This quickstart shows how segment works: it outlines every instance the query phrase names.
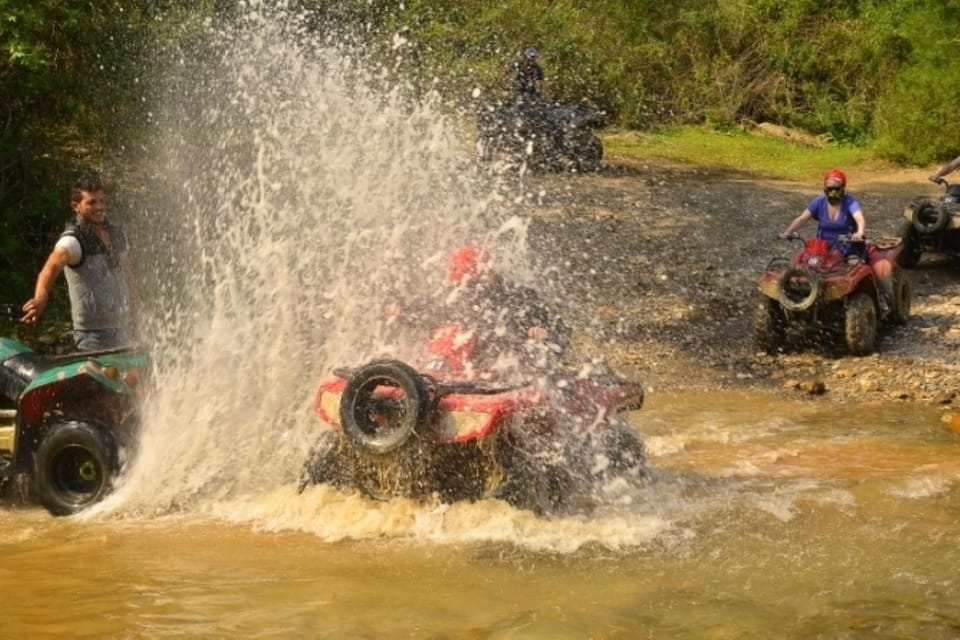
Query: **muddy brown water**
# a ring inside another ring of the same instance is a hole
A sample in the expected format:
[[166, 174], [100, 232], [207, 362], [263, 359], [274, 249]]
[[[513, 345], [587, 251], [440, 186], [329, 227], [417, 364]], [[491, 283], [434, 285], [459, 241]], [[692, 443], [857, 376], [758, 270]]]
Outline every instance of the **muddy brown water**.
[[177, 516], [120, 512], [54, 519], [38, 508], [13, 505], [0, 512], [0, 603], [0, 637], [153, 638], [175, 637], [538, 638], [956, 637], [960, 632], [960, 589], [956, 575], [960, 532], [960, 444], [930, 407], [893, 404], [834, 406], [729, 392], [685, 395], [651, 394], [646, 408], [630, 416], [634, 426], [646, 434], [654, 480], [639, 492], [609, 490], [609, 500], [590, 514], [544, 520], [495, 501], [452, 505], [423, 505], [404, 500], [376, 503], [320, 486], [298, 495], [292, 485], [224, 502], [212, 502]]

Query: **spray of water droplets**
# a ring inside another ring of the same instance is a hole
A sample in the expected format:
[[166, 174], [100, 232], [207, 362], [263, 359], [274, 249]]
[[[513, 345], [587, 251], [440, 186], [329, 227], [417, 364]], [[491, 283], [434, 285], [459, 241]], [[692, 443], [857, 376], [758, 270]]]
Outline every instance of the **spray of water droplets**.
[[413, 92], [396, 74], [373, 64], [358, 51], [308, 29], [294, 16], [254, 11], [226, 27], [200, 26], [156, 75], [154, 120], [155, 144], [146, 173], [157, 176], [149, 202], [144, 202], [135, 236], [146, 248], [140, 269], [149, 305], [144, 333], [154, 346], [157, 369], [136, 461], [111, 502], [136, 511], [168, 511], [273, 487], [296, 478], [316, 426], [309, 405], [318, 380], [337, 364], [361, 362], [382, 344], [384, 303], [441, 278], [440, 259], [453, 245], [478, 240], [496, 245], [504, 255], [522, 254], [524, 224], [494, 215], [498, 191], [470, 168], [456, 122], [447, 117], [438, 96]]

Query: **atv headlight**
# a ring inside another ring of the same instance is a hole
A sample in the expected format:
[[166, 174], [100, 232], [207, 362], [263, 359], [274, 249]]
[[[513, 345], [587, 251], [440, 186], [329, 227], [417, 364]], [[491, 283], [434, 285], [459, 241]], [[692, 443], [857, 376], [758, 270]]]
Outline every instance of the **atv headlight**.
[[489, 413], [472, 411], [454, 411], [442, 415], [438, 423], [438, 434], [441, 438], [446, 440], [455, 439], [468, 434], [482, 432], [489, 421], [491, 417]]
[[813, 256], [808, 258], [807, 262], [808, 266], [816, 268], [821, 264], [822, 260], [821, 256]]

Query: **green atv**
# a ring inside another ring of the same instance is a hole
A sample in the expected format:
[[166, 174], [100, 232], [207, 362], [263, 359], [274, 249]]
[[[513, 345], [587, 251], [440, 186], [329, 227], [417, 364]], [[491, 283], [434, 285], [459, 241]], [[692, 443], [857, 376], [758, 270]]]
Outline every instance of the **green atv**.
[[77, 353], [61, 356], [43, 356], [15, 339], [0, 337], [0, 481], [22, 474], [30, 476], [36, 497], [54, 515], [74, 514], [101, 500], [110, 490], [127, 452], [134, 446], [139, 420], [138, 416], [149, 363], [147, 356], [128, 349]]

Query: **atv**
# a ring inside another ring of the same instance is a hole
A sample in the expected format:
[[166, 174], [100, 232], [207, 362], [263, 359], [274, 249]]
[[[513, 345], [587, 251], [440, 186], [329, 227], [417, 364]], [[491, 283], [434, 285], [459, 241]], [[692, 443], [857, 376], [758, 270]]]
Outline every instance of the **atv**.
[[510, 382], [493, 372], [475, 369], [471, 359], [476, 350], [476, 336], [458, 324], [438, 327], [417, 367], [395, 359], [377, 359], [355, 368], [339, 368], [319, 385], [314, 404], [317, 416], [332, 428], [322, 432], [305, 465], [299, 490], [318, 482], [355, 490], [375, 500], [399, 495], [419, 499], [439, 498], [443, 502], [497, 498], [540, 514], [557, 513], [589, 502], [615, 477], [631, 482], [644, 479], [645, 448], [638, 434], [621, 420], [622, 413], [642, 408], [643, 386], [609, 373], [544, 375]]
[[954, 258], [960, 257], [960, 185], [951, 185], [941, 177], [937, 182], [945, 187], [945, 194], [939, 198], [923, 197], [915, 198], [906, 208], [903, 215], [905, 219], [900, 231], [903, 248], [899, 255], [898, 262], [904, 268], [915, 267], [924, 252], [934, 252], [948, 255]]
[[75, 353], [62, 356], [43, 356], [15, 339], [0, 337], [0, 481], [22, 474], [31, 477], [34, 492], [42, 505], [53, 515], [72, 515], [101, 500], [108, 492], [121, 467], [125, 453], [133, 448], [138, 425], [138, 408], [144, 392], [144, 379], [148, 369], [148, 357], [127, 349]]
[[543, 171], [574, 170], [580, 172], [592, 172], [599, 168], [603, 153], [603, 144], [593, 131], [605, 125], [602, 113], [569, 106], [550, 105], [537, 101], [519, 101], [512, 104], [485, 107], [478, 116], [478, 157], [484, 161], [491, 161], [500, 152], [534, 170]]
[[794, 233], [786, 240], [802, 242], [803, 246], [791, 257], [778, 257], [771, 260], [758, 278], [759, 294], [755, 309], [755, 336], [758, 347], [769, 353], [784, 348], [793, 329], [802, 333], [814, 333], [836, 340], [841, 337], [847, 350], [854, 355], [866, 355], [874, 350], [879, 323], [902, 325], [909, 319], [912, 289], [908, 275], [895, 264], [903, 247], [899, 239], [867, 242], [867, 253], [877, 259], [888, 258], [893, 265], [893, 299], [889, 300], [881, 293], [873, 269], [861, 255], [844, 256], [840, 246], [853, 240], [848, 236], [839, 236], [834, 244], [821, 239], [806, 240]]

